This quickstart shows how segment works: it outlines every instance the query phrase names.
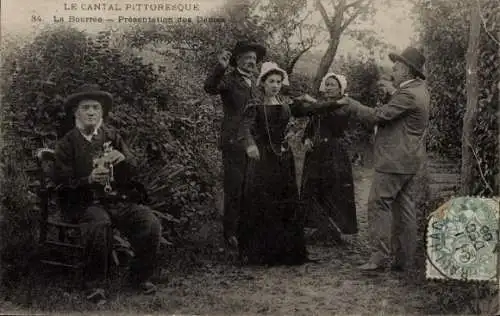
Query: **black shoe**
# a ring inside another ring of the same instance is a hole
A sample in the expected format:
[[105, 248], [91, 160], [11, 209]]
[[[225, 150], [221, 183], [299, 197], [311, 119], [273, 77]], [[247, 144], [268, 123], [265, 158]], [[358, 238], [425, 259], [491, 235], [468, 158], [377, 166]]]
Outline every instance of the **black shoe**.
[[385, 271], [385, 267], [376, 264], [374, 263], [368, 262], [358, 267], [358, 269], [362, 271], [373, 272], [381, 272]]
[[86, 294], [86, 299], [89, 301], [94, 302], [92, 303], [102, 304], [106, 302], [106, 299], [105, 290], [101, 288], [91, 288]]
[[150, 295], [156, 293], [157, 289], [157, 286], [151, 282], [149, 281], [144, 281], [139, 284], [140, 289], [141, 289], [143, 294], [148, 295]]

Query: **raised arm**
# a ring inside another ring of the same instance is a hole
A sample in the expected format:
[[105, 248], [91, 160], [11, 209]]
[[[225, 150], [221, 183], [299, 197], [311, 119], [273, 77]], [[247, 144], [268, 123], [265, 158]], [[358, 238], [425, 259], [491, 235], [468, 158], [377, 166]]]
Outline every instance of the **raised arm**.
[[226, 80], [225, 73], [226, 69], [219, 64], [218, 64], [206, 79], [204, 85], [204, 89], [207, 93], [212, 95], [216, 95], [228, 89], [228, 85]]
[[231, 58], [231, 53], [227, 51], [223, 51], [219, 56], [217, 65], [212, 72], [205, 81], [204, 86], [204, 90], [211, 95], [215, 95], [220, 93], [228, 89], [228, 85], [225, 79], [225, 72], [229, 64], [230, 56]]

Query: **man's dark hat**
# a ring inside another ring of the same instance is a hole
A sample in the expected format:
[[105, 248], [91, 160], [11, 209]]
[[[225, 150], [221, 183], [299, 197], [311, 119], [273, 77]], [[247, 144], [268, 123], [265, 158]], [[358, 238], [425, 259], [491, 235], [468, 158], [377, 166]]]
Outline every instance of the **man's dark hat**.
[[423, 67], [425, 63], [425, 57], [416, 49], [412, 47], [409, 47], [404, 50], [402, 54], [390, 53], [389, 57], [392, 62], [400, 61], [412, 68], [415, 72], [416, 71], [421, 78], [424, 79], [426, 78], [423, 72]]
[[265, 57], [266, 53], [266, 48], [262, 45], [255, 43], [254, 43], [247, 41], [238, 41], [233, 50], [231, 56], [229, 64], [233, 67], [236, 67], [236, 63], [238, 55], [249, 51], [253, 51], [256, 52], [257, 58], [257, 63], [259, 63]]
[[81, 101], [86, 99], [95, 100], [100, 102], [103, 108], [103, 116], [106, 117], [112, 107], [113, 103], [113, 99], [111, 94], [100, 89], [99, 85], [95, 84], [84, 84], [78, 88], [75, 92], [67, 97], [64, 103], [64, 107], [67, 115], [71, 115], [75, 108], [79, 103]]

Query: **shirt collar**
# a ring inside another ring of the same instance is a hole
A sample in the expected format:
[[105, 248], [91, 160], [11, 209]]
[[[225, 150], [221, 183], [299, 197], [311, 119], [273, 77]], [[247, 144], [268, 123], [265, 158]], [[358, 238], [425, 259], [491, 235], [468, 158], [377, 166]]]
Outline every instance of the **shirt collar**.
[[406, 86], [410, 83], [417, 80], [418, 79], [411, 79], [406, 81], [405, 81], [401, 83], [399, 87], [402, 88]]
[[81, 134], [86, 140], [91, 141], [93, 137], [98, 135], [99, 130], [102, 125], [103, 121], [102, 119], [99, 121], [94, 130], [91, 134], [86, 134], [84, 130], [83, 125], [78, 119], [75, 119], [75, 124], [77, 128], [80, 132]]
[[246, 83], [249, 87], [252, 87], [253, 83], [252, 81], [253, 75], [249, 72], [244, 71], [239, 68], [237, 68], [238, 73], [240, 74]]
[[237, 68], [237, 71], [242, 75], [245, 77], [250, 78], [252, 78], [252, 74], [249, 72], [243, 70], [239, 68]]

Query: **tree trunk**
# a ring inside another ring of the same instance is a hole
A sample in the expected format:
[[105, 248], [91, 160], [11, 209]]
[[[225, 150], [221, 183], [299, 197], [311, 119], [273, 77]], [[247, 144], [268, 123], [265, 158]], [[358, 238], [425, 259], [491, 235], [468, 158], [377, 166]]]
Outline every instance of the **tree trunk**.
[[334, 59], [339, 45], [341, 33], [337, 33], [330, 39], [328, 47], [320, 62], [314, 81], [313, 86], [313, 92], [317, 92], [320, 86], [322, 78], [327, 74], [330, 67]]
[[472, 194], [473, 182], [473, 172], [476, 161], [472, 150], [473, 138], [473, 129], [476, 121], [479, 90], [477, 73], [478, 67], [480, 28], [481, 28], [479, 10], [478, 6], [472, 6], [471, 12], [468, 48], [466, 58], [466, 80], [467, 102], [466, 109], [463, 120], [462, 143], [461, 185], [461, 191], [462, 195], [468, 195]]

